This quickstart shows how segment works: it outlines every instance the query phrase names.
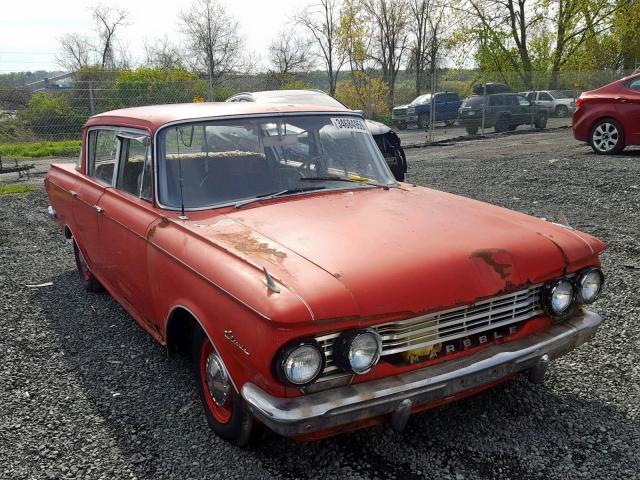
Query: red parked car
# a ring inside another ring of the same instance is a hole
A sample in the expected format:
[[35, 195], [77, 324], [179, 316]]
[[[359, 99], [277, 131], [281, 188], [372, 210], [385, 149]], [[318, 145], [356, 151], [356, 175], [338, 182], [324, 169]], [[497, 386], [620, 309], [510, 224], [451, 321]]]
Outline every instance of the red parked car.
[[242, 446], [255, 426], [265, 426], [280, 434], [310, 440], [386, 421], [400, 431], [412, 413], [471, 395], [523, 372], [539, 383], [550, 361], [592, 338], [602, 318], [584, 307], [598, 298], [603, 282], [599, 259], [604, 243], [589, 235], [564, 226], [447, 193], [396, 182], [361, 116], [345, 108], [280, 104], [240, 103], [151, 106], [109, 112], [91, 117], [84, 128], [82, 156], [78, 165], [54, 164], [44, 180], [51, 204], [49, 211], [72, 244], [81, 280], [89, 291], [107, 290], [149, 334], [172, 351], [190, 352], [206, 418], [216, 434]]
[[597, 154], [614, 154], [619, 153], [628, 145], [640, 145], [640, 75], [634, 75], [617, 81], [597, 89], [583, 93], [576, 101], [576, 110], [573, 116], [573, 128], [574, 136], [577, 140], [588, 142]]

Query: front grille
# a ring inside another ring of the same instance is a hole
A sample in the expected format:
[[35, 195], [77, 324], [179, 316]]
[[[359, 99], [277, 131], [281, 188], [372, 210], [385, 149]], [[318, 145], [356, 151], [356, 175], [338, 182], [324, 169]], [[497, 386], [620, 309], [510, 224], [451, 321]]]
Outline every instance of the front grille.
[[399, 117], [406, 116], [407, 112], [407, 108], [397, 108], [392, 110], [392, 117]]
[[[540, 298], [541, 284], [516, 292], [484, 300], [471, 305], [446, 310], [408, 319], [386, 323], [373, 327], [382, 338], [382, 357], [457, 339], [463, 338], [523, 321], [543, 313]], [[333, 365], [332, 348], [334, 340], [340, 333], [338, 332], [316, 337], [325, 355], [326, 365], [319, 381], [346, 374]]]

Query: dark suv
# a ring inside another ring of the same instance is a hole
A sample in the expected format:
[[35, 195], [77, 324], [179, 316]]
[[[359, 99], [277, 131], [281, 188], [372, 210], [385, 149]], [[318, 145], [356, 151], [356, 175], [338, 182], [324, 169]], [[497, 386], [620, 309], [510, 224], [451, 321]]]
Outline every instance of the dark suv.
[[475, 95], [468, 98], [464, 101], [458, 113], [458, 123], [465, 128], [468, 134], [475, 135], [483, 123], [483, 110], [484, 112], [484, 127], [489, 128], [493, 127], [496, 132], [514, 131], [518, 125], [532, 124], [538, 129], [545, 129], [549, 114], [549, 109], [534, 105], [524, 96], [513, 93], [497, 93], [485, 96]]

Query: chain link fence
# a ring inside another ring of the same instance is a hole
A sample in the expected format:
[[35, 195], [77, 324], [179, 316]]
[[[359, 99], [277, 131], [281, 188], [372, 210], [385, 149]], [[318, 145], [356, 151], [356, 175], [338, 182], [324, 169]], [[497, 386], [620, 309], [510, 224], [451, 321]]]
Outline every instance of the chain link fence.
[[[327, 91], [328, 87], [324, 72], [284, 77], [272, 74], [240, 75], [228, 76], [211, 88], [206, 81], [193, 76], [179, 80], [165, 80], [128, 72], [100, 72], [87, 77], [67, 79], [63, 82], [49, 84], [43, 89], [34, 92], [27, 86], [0, 85], [0, 143], [31, 142], [46, 140], [79, 139], [82, 126], [89, 116], [114, 109], [145, 105], [205, 101], [222, 101], [237, 92], [267, 90], [283, 88], [315, 88]], [[550, 89], [551, 76], [547, 73], [496, 72], [491, 73], [468, 70], [440, 69], [432, 80], [428, 75], [422, 88], [416, 89], [414, 73], [401, 71], [396, 80], [393, 97], [379, 72], [368, 72], [363, 82], [346, 72], [338, 80], [336, 97], [351, 108], [361, 110], [370, 117], [390, 124], [394, 122], [391, 114], [390, 101], [396, 106], [410, 103], [420, 95], [432, 92], [451, 92], [463, 99], [473, 94], [474, 86], [487, 82], [505, 83], [515, 92], [543, 92], [527, 96], [536, 105], [548, 104], [550, 116], [571, 117], [573, 101], [584, 91], [599, 87], [631, 73], [616, 71], [562, 72], [555, 81], [556, 88]], [[547, 97], [561, 94], [567, 98], [558, 103]], [[432, 117], [428, 123], [432, 129], [438, 126]]]

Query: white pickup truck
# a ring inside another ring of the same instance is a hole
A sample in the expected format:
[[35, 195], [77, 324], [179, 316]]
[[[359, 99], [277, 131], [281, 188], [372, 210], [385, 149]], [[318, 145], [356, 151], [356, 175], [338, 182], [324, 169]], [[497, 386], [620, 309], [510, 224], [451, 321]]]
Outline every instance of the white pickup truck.
[[521, 92], [529, 101], [536, 105], [545, 107], [554, 115], [558, 117], [565, 117], [571, 114], [575, 111], [575, 98], [569, 94], [569, 92], [558, 90], [546, 90], [544, 91], [535, 91]]

